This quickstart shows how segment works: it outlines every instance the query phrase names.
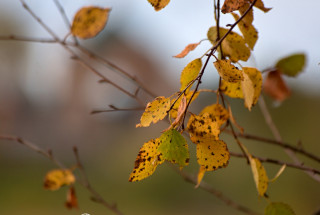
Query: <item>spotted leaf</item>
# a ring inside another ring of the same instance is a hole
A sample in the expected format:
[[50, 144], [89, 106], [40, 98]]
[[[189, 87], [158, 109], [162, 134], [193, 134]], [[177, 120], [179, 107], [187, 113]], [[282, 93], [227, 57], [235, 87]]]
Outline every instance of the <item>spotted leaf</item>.
[[233, 11], [238, 10], [245, 2], [245, 0], [225, 0], [225, 1], [221, 9], [222, 13], [229, 13]]
[[267, 175], [265, 169], [259, 160], [250, 156], [249, 155], [249, 159], [251, 168], [256, 186], [259, 196], [264, 196], [267, 190], [268, 186], [268, 182], [269, 180]]
[[230, 60], [216, 60], [218, 61], [214, 62], [214, 65], [222, 79], [229, 82], [235, 83], [240, 81], [243, 80], [243, 76], [242, 71], [237, 68], [232, 64]]
[[224, 123], [229, 119], [229, 112], [221, 105], [217, 103], [218, 104], [209, 105], [211, 106], [206, 106], [200, 113], [200, 115], [207, 113], [218, 122], [219, 122], [220, 126]]

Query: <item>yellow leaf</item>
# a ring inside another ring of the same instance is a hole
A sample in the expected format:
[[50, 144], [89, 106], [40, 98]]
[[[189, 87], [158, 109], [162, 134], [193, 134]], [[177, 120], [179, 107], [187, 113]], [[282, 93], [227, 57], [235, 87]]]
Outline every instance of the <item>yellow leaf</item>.
[[73, 20], [71, 28], [71, 32], [73, 35], [83, 39], [86, 39], [94, 37], [100, 32], [103, 30], [107, 22], [110, 10], [112, 10], [110, 8], [88, 7], [82, 7], [76, 14]]
[[75, 191], [75, 188], [72, 186], [71, 185], [67, 192], [67, 199], [65, 203], [65, 206], [69, 209], [78, 208], [78, 203]]
[[227, 110], [221, 105], [217, 103], [218, 104], [209, 105], [211, 106], [207, 106], [200, 112], [200, 116], [201, 115], [205, 113], [209, 113], [211, 118], [217, 119], [216, 120], [218, 123], [219, 121], [220, 126], [224, 123], [229, 119], [229, 114]]
[[[180, 91], [182, 91], [187, 87], [189, 83], [195, 79], [198, 75], [202, 67], [202, 62], [200, 58], [197, 58], [188, 64], [183, 70], [181, 74], [180, 81], [181, 84]], [[186, 93], [189, 91], [187, 89]], [[188, 89], [190, 89], [191, 85], [190, 87]]]
[[[251, 25], [253, 21], [253, 9], [251, 9], [242, 20], [246, 25]], [[250, 6], [250, 5], [247, 1], [243, 6], [239, 8], [240, 15], [243, 16], [244, 14]]]
[[152, 139], [144, 144], [140, 150], [136, 159], [133, 171], [130, 175], [129, 180], [131, 182], [135, 181], [139, 181], [153, 174], [156, 169], [157, 165], [158, 165], [164, 162], [164, 161], [161, 157], [160, 153], [158, 150], [160, 143], [160, 139], [158, 138], [156, 139]]
[[196, 144], [200, 142], [202, 140], [200, 139], [205, 139], [210, 138], [218, 140], [220, 132], [220, 122], [219, 122], [215, 119], [211, 117], [209, 113], [205, 113], [198, 116], [196, 115], [191, 115], [188, 122], [187, 126], [191, 141]]
[[223, 93], [232, 98], [244, 98], [241, 85], [241, 82], [236, 83], [232, 83], [222, 80], [221, 83], [220, 89]]
[[68, 169], [57, 169], [48, 172], [45, 177], [44, 184], [44, 188], [50, 190], [57, 190], [61, 187], [65, 185], [69, 185], [74, 183], [76, 179], [72, 172]]
[[146, 107], [145, 111], [142, 115], [140, 120], [140, 124], [137, 124], [136, 127], [146, 127], [150, 126], [151, 123], [157, 123], [158, 121], [163, 119], [167, 114], [167, 112], [170, 108], [170, 98], [166, 98], [161, 96], [156, 98], [151, 102], [148, 103]]
[[195, 187], [196, 188], [198, 188], [199, 187], [202, 180], [206, 171], [206, 170], [205, 166], [200, 166], [200, 167], [197, 177], [197, 183]]
[[243, 69], [244, 81], [241, 82], [242, 86], [245, 103], [245, 105], [250, 111], [252, 106], [256, 104], [260, 95], [261, 91], [262, 83], [262, 76], [260, 71], [255, 68], [243, 67]]
[[[254, 6], [255, 7], [256, 7], [263, 11], [263, 12], [267, 12], [273, 8], [267, 8], [265, 7], [263, 2], [261, 1], [263, 0], [257, 0], [257, 1]], [[254, 0], [248, 0], [252, 3]]]
[[178, 109], [176, 118], [175, 118], [174, 122], [172, 122], [170, 126], [165, 130], [163, 131], [167, 131], [181, 124], [184, 117], [184, 114], [186, 110], [187, 106], [186, 96], [183, 95], [181, 99], [181, 101]]
[[153, 6], [156, 11], [158, 11], [162, 9], [168, 5], [170, 1], [171, 0], [148, 0], [149, 3]]
[[265, 169], [262, 165], [260, 161], [258, 159], [254, 158], [251, 156], [249, 156], [249, 157], [251, 168], [256, 186], [259, 196], [264, 196], [266, 192], [268, 185], [268, 178]]
[[211, 138], [209, 139], [202, 139], [197, 145], [197, 160], [199, 164], [199, 165], [204, 167], [205, 171], [213, 171], [223, 167], [226, 167], [228, 164], [230, 156], [227, 146], [225, 142], [221, 140], [215, 140]]
[[225, 1], [221, 9], [221, 12], [224, 13], [229, 13], [233, 11], [238, 10], [245, 2], [245, 0], [225, 0]]
[[195, 43], [187, 45], [184, 50], [180, 53], [177, 55], [173, 57], [177, 58], [182, 58], [186, 56], [189, 52], [194, 50], [200, 43], [199, 41], [199, 43]]
[[274, 182], [275, 182], [284, 171], [286, 167], [286, 164], [282, 165], [280, 169], [278, 171], [274, 177], [275, 178], [273, 178], [269, 180], [269, 183]]
[[233, 65], [232, 65], [230, 60], [216, 60], [218, 61], [214, 62], [214, 65], [222, 79], [229, 82], [235, 83], [240, 81], [244, 79], [243, 78], [242, 71], [237, 68]]
[[[240, 60], [245, 61], [247, 61], [250, 56], [250, 50], [246, 45], [244, 38], [238, 34], [234, 32], [230, 32], [230, 33], [225, 39], [222, 43], [222, 49], [225, 56], [229, 57], [232, 62], [236, 62]], [[217, 41], [216, 42], [217, 36], [217, 30], [215, 26], [209, 29], [208, 32], [207, 36], [211, 43], [215, 45]], [[228, 29], [223, 28], [219, 28], [220, 36], [220, 38], [224, 36], [227, 33]]]
[[[249, 47], [253, 50], [254, 47], [258, 38], [258, 33], [254, 26], [252, 24], [248, 24], [241, 20], [238, 24], [238, 26], [241, 32], [244, 37], [245, 40]], [[235, 20], [238, 20], [240, 18], [238, 14], [232, 13], [233, 16]]]
[[[177, 113], [178, 113], [177, 111], [181, 103], [182, 97], [183, 96], [181, 96], [174, 105], [172, 110], [170, 112], [170, 117], [173, 118], [177, 118]], [[189, 100], [190, 100], [192, 95], [194, 91], [189, 91], [185, 97], [186, 97], [186, 102], [187, 104]], [[191, 102], [192, 102], [198, 97], [199, 93], [199, 91], [195, 93], [193, 97]], [[174, 99], [170, 102], [174, 102], [176, 100]]]

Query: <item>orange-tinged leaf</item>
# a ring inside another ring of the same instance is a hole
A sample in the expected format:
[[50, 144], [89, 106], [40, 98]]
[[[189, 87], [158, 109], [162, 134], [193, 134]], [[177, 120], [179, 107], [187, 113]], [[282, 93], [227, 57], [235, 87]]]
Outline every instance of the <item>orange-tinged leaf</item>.
[[149, 3], [153, 6], [156, 11], [158, 11], [162, 9], [168, 5], [170, 1], [171, 0], [148, 0]]
[[184, 116], [187, 106], [186, 96], [183, 95], [181, 99], [181, 101], [177, 112], [177, 116], [174, 121], [175, 122], [172, 122], [170, 126], [165, 130], [163, 131], [167, 131], [180, 125], [181, 124], [184, 117]]
[[221, 105], [217, 103], [217, 104], [210, 105], [205, 107], [200, 113], [200, 115], [205, 114], [203, 113], [208, 113], [212, 118], [216, 119], [217, 122], [219, 122], [220, 126], [224, 123], [229, 119], [229, 114], [227, 110]]
[[237, 68], [232, 64], [230, 60], [216, 60], [218, 61], [214, 62], [214, 65], [222, 79], [229, 82], [235, 83], [240, 81], [244, 79], [243, 78], [242, 71]]
[[[241, 32], [244, 37], [245, 41], [252, 50], [253, 50], [254, 47], [258, 38], [258, 33], [254, 26], [252, 24], [248, 24], [241, 20], [238, 24], [238, 26]], [[235, 20], [238, 20], [240, 18], [238, 14], [232, 13], [233, 16]]]
[[[225, 39], [222, 43], [222, 49], [225, 56], [229, 57], [232, 62], [236, 62], [240, 60], [245, 61], [249, 60], [250, 54], [250, 50], [246, 45], [246, 43], [243, 37], [238, 34], [234, 32], [230, 32], [230, 33]], [[207, 34], [208, 38], [212, 44], [216, 45], [217, 33], [217, 28], [214, 26], [209, 29]], [[227, 33], [228, 29], [223, 28], [219, 28], [220, 36], [220, 38], [224, 36]]]
[[76, 179], [72, 172], [68, 169], [56, 169], [48, 172], [45, 177], [44, 184], [44, 188], [50, 190], [57, 190], [61, 187], [65, 185], [69, 185], [74, 183]]
[[[182, 96], [181, 96], [174, 105], [172, 110], [170, 112], [170, 117], [173, 118], [177, 118], [177, 113], [178, 113], [177, 111], [180, 106], [182, 100]], [[186, 97], [186, 102], [187, 104], [189, 100], [190, 100], [192, 95], [194, 91], [189, 91], [185, 97]], [[199, 95], [199, 91], [197, 91], [194, 95], [191, 102], [193, 102]], [[170, 102], [174, 102], [176, 100], [174, 99]]]
[[198, 188], [199, 187], [202, 180], [206, 171], [206, 170], [205, 166], [200, 166], [199, 171], [197, 177], [197, 183], [195, 187], [196, 188]]
[[289, 88], [287, 86], [282, 77], [280, 72], [277, 70], [273, 71], [271, 71], [269, 72], [263, 85], [263, 89], [266, 94], [267, 94], [275, 100], [281, 102], [283, 101], [290, 96], [291, 92]]
[[166, 98], [162, 96], [155, 98], [153, 101], [148, 103], [146, 107], [145, 111], [142, 115], [140, 121], [141, 122], [135, 126], [137, 127], [146, 127], [150, 126], [151, 123], [156, 123], [164, 118], [167, 114], [167, 112], [170, 108], [170, 98]]
[[[251, 9], [242, 20], [246, 25], [251, 25], [253, 21], [253, 10]], [[244, 14], [250, 6], [250, 5], [247, 1], [243, 6], [239, 8], [240, 15], [243, 16]]]
[[232, 98], [244, 98], [241, 85], [241, 82], [236, 83], [232, 83], [222, 80], [221, 83], [220, 90], [226, 95]]
[[[255, 7], [256, 7], [263, 11], [263, 12], [267, 12], [273, 8], [267, 8], [265, 7], [263, 2], [261, 1], [263, 0], [257, 0], [257, 1], [254, 6]], [[252, 3], [254, 0], [248, 0]]]
[[161, 157], [160, 153], [158, 150], [159, 146], [161, 142], [159, 138], [155, 139], [152, 139], [144, 144], [141, 148], [136, 159], [133, 171], [130, 175], [129, 180], [130, 182], [139, 181], [148, 177], [153, 174], [159, 164], [163, 163], [164, 161]]
[[65, 206], [69, 209], [78, 208], [78, 203], [76, 195], [75, 188], [72, 186], [71, 185], [67, 192], [67, 199], [65, 203]]
[[196, 115], [191, 115], [188, 122], [187, 126], [189, 134], [190, 134], [190, 138], [192, 142], [197, 144], [198, 143], [203, 139], [205, 139], [209, 138], [218, 140], [220, 132], [220, 123], [216, 119], [211, 117], [209, 113], [205, 113], [198, 116]]
[[229, 13], [239, 9], [245, 2], [245, 0], [225, 0], [225, 1], [221, 9], [221, 12], [224, 13]]
[[245, 106], [250, 110], [251, 110], [252, 106], [256, 104], [260, 95], [261, 91], [262, 83], [262, 76], [260, 71], [255, 68], [245, 67], [243, 67], [243, 71], [244, 79], [241, 83], [241, 85], [243, 92], [245, 102]]
[[305, 62], [306, 58], [304, 54], [293, 54], [278, 61], [276, 65], [276, 68], [279, 70], [284, 74], [291, 77], [294, 77], [300, 73], [303, 69], [305, 65]]
[[[202, 67], [202, 62], [200, 58], [198, 58], [188, 63], [188, 64], [183, 70], [180, 77], [180, 82], [181, 84], [180, 91], [183, 91], [188, 85], [188, 84], [196, 78], [197, 78], [198, 75]], [[188, 91], [187, 89], [186, 93]], [[191, 85], [189, 88], [190, 89]]]
[[71, 32], [73, 35], [83, 39], [86, 39], [94, 37], [100, 32], [103, 30], [107, 22], [110, 10], [112, 10], [110, 8], [88, 7], [82, 7], [76, 14], [73, 20], [71, 28]]
[[199, 43], [195, 43], [187, 45], [184, 50], [180, 53], [177, 55], [173, 57], [177, 58], [182, 58], [186, 56], [189, 52], [194, 50], [200, 43], [199, 41]]
[[265, 209], [265, 215], [295, 215], [295, 213], [291, 207], [287, 204], [280, 202], [272, 202], [268, 204], [268, 205]]
[[178, 164], [181, 168], [189, 164], [189, 152], [187, 143], [183, 136], [176, 130], [175, 129], [171, 129], [171, 130], [164, 132], [160, 137], [160, 144], [158, 150], [161, 156], [161, 159], [169, 161], [169, 162]]
[[227, 146], [225, 142], [221, 140], [217, 140], [210, 138], [208, 139], [202, 139], [197, 145], [197, 160], [199, 164], [199, 165], [204, 167], [205, 171], [213, 171], [223, 167], [226, 167], [228, 164], [230, 156]]
[[265, 169], [261, 163], [258, 159], [254, 158], [250, 155], [249, 158], [251, 168], [256, 186], [259, 196], [264, 196], [267, 190], [268, 186], [268, 182], [269, 180], [266, 173]]

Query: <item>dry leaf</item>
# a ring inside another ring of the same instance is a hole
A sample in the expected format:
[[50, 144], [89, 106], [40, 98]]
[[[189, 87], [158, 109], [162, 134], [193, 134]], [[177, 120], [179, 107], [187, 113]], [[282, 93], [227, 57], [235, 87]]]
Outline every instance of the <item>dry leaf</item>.
[[110, 10], [112, 10], [110, 8], [88, 7], [82, 7], [76, 14], [73, 20], [71, 28], [71, 32], [73, 35], [83, 39], [86, 39], [94, 37], [100, 32], [103, 30], [107, 22]]
[[269, 72], [265, 81], [263, 85], [263, 89], [266, 94], [267, 94], [275, 100], [281, 102], [283, 101], [291, 95], [291, 91], [290, 90], [287, 86], [282, 77], [280, 72], [277, 70], [273, 71], [271, 71]]
[[57, 190], [61, 187], [65, 185], [69, 185], [74, 183], [76, 179], [72, 172], [68, 169], [57, 169], [48, 172], [45, 177], [44, 184], [44, 188], [50, 190]]
[[221, 9], [221, 12], [224, 13], [229, 13], [234, 11], [237, 10], [244, 5], [245, 1], [246, 0], [225, 0], [225, 1]]
[[148, 0], [149, 3], [153, 6], [156, 11], [158, 11], [162, 9], [168, 5], [170, 1], [171, 0]]
[[65, 206], [69, 209], [78, 208], [78, 203], [75, 191], [75, 188], [72, 186], [71, 185], [67, 192], [67, 199], [65, 203]]
[[[263, 11], [263, 12], [267, 12], [273, 8], [267, 8], [265, 7], [263, 2], [261, 1], [263, 0], [257, 0], [257, 1], [254, 6], [255, 7], [256, 7]], [[254, 0], [248, 0], [252, 3]]]
[[196, 188], [198, 188], [199, 187], [202, 180], [206, 171], [206, 170], [205, 166], [200, 166], [199, 171], [197, 177], [197, 183], [195, 187]]
[[216, 60], [218, 61], [214, 62], [214, 65], [222, 79], [229, 82], [235, 83], [240, 81], [244, 79], [243, 78], [242, 71], [237, 68], [233, 65], [232, 65], [230, 60]]
[[186, 96], [183, 95], [181, 99], [181, 101], [177, 112], [177, 116], [174, 121], [175, 122], [172, 122], [170, 126], [165, 130], [163, 131], [167, 131], [180, 125], [181, 124], [184, 117], [185, 112], [187, 107], [187, 103]]
[[182, 58], [186, 56], [189, 52], [194, 50], [200, 43], [199, 41], [199, 43], [195, 43], [187, 45], [184, 50], [180, 53], [177, 55], [173, 57], [177, 58]]
[[269, 181], [264, 167], [263, 167], [261, 163], [258, 159], [254, 158], [250, 155], [249, 158], [251, 168], [256, 186], [259, 196], [264, 196], [267, 190], [268, 186], [268, 181]]

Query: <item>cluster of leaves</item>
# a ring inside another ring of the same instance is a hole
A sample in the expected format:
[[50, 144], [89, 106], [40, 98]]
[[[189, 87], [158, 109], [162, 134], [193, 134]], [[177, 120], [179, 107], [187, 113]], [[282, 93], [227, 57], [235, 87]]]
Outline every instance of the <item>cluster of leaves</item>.
[[[274, 68], [267, 70], [267, 78], [263, 85], [262, 73], [257, 68], [251, 67], [241, 67], [239, 61], [247, 61], [258, 39], [258, 32], [252, 24], [253, 20], [253, 6], [267, 13], [272, 8], [267, 8], [261, 0], [225, 0], [220, 12], [231, 14], [237, 22], [230, 29], [214, 26], [209, 28], [207, 38], [213, 45], [210, 54], [206, 53], [201, 57], [192, 61], [183, 69], [180, 79], [180, 91], [169, 97], [158, 97], [148, 103], [137, 127], [147, 127], [167, 117], [171, 125], [158, 138], [147, 141], [141, 148], [136, 159], [133, 171], [130, 175], [129, 181], [139, 181], [152, 175], [158, 165], [166, 161], [177, 164], [182, 168], [189, 164], [189, 154], [187, 142], [183, 134], [188, 134], [191, 140], [196, 146], [196, 153], [199, 166], [198, 179], [198, 187], [206, 171], [214, 171], [228, 165], [230, 155], [227, 145], [219, 136], [227, 126], [238, 125], [232, 116], [231, 107], [226, 107], [224, 95], [233, 98], [243, 99], [245, 107], [249, 110], [257, 103], [263, 87], [265, 92], [277, 101], [282, 101], [290, 95], [289, 90], [282, 79], [282, 75], [295, 76], [303, 69], [305, 62], [305, 56], [301, 54], [292, 55], [279, 61]], [[198, 88], [207, 63], [212, 55], [216, 59], [214, 65], [220, 77], [219, 87], [216, 91], [218, 100], [212, 104], [203, 108], [201, 112], [197, 114], [188, 111], [188, 107], [198, 96], [202, 92]], [[273, 181], [285, 170], [284, 165], [273, 180], [269, 180], [265, 169], [259, 160], [250, 154], [248, 150], [240, 141], [236, 139], [240, 147], [249, 161], [259, 196], [268, 197], [266, 193], [269, 182]], [[288, 205], [281, 203], [270, 203], [266, 209], [265, 214], [283, 214], [295, 214]], [[170, 0], [148, 0], [157, 12], [169, 4]], [[174, 57], [183, 58], [196, 48], [202, 41], [187, 45], [183, 51]], [[240, 29], [241, 35], [231, 29], [236, 26]], [[208, 60], [203, 66], [202, 59], [206, 55]], [[188, 120], [186, 130], [184, 124], [186, 116]], [[220, 104], [219, 97], [221, 98], [222, 104]], [[213, 55], [216, 51], [217, 56]]]

